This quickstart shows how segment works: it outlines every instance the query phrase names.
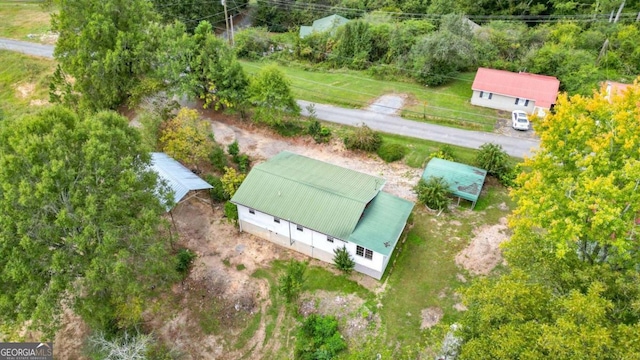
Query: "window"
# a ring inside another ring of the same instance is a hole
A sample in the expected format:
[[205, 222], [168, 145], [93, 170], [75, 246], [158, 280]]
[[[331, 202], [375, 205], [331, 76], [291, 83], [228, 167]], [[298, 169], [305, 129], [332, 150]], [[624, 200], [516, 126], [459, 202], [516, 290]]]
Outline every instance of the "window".
[[490, 99], [488, 100], [492, 99], [492, 93], [488, 92], [480, 91], [480, 96], [478, 97], [488, 99]]
[[303, 227], [301, 225], [297, 225], [296, 227], [298, 231], [303, 231]]
[[256, 215], [255, 214], [255, 210], [253, 209], [249, 209], [249, 213], [252, 214]]
[[366, 259], [370, 259], [371, 261], [373, 254], [372, 250], [366, 249], [365, 252], [365, 257]]
[[280, 219], [275, 217], [274, 218], [273, 220], [274, 222], [279, 224], [280, 223]]
[[371, 260], [373, 256], [373, 252], [372, 250], [366, 249], [363, 247], [358, 245], [356, 248], [356, 255], [363, 257], [367, 259]]
[[528, 106], [529, 102], [529, 100], [518, 98], [516, 98], [515, 105], [519, 105]]
[[327, 241], [331, 243], [334, 243], [334, 238], [330, 236], [327, 236]]

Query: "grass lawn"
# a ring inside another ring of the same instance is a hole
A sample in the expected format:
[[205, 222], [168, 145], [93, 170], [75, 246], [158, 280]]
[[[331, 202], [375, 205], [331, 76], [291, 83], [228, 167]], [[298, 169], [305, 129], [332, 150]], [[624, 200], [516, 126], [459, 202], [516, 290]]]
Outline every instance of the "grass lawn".
[[458, 279], [456, 275], [461, 274], [469, 281], [471, 276], [456, 266], [454, 259], [456, 254], [464, 248], [472, 237], [473, 229], [484, 224], [496, 224], [502, 216], [506, 216], [508, 212], [500, 210], [495, 206], [503, 202], [512, 205], [506, 190], [500, 186], [486, 189], [489, 204], [485, 204], [482, 211], [457, 210], [448, 214], [443, 214], [439, 217], [425, 211], [417, 204], [413, 217], [413, 227], [408, 231], [406, 242], [396, 249], [395, 266], [388, 276], [387, 288], [381, 299], [383, 305], [380, 312], [388, 341], [396, 341], [405, 346], [414, 346], [419, 343], [424, 345], [424, 339], [429, 336], [429, 332], [438, 330], [420, 330], [422, 310], [431, 307], [439, 307], [445, 312], [441, 323], [450, 324], [456, 321], [462, 314], [452, 307], [460, 300], [456, 294], [467, 285]]
[[[447, 85], [439, 87], [426, 87], [415, 83], [375, 80], [363, 72], [342, 69], [321, 71], [311, 71], [295, 66], [277, 66], [285, 74], [291, 82], [293, 93], [297, 99], [357, 108], [364, 108], [375, 99], [384, 94], [392, 93], [407, 94], [407, 100], [402, 115], [406, 118], [464, 128], [470, 128], [491, 131], [498, 117], [498, 112], [494, 110], [471, 105], [470, 100], [472, 92], [471, 86], [475, 73], [460, 74], [457, 79]], [[268, 63], [258, 62], [241, 61], [246, 72], [250, 75], [255, 74]]]
[[6, 1], [0, 1], [0, 37], [40, 42], [39, 36], [32, 38], [26, 36], [30, 34], [41, 35], [51, 30], [50, 19], [50, 12], [41, 6], [42, 1]]
[[2, 66], [0, 69], [0, 109], [7, 117], [12, 116], [16, 116], [37, 111], [41, 107], [36, 104], [48, 100], [49, 96], [48, 94], [50, 77], [54, 70], [55, 64], [53, 61], [32, 57], [9, 51], [0, 50], [0, 63]]

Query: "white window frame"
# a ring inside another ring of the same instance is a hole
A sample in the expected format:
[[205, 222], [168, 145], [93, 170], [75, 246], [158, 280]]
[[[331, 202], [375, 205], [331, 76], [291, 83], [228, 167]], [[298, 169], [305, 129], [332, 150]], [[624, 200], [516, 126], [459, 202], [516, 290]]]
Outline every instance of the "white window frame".
[[528, 107], [527, 106], [529, 105], [529, 101], [528, 99], [520, 98], [516, 98], [515, 105], [520, 106]]
[[255, 210], [253, 209], [249, 209], [249, 213], [253, 215], [255, 215]]
[[492, 94], [493, 93], [489, 92], [480, 91], [479, 97], [483, 99], [486, 99], [491, 100], [492, 98]]
[[304, 232], [304, 227], [298, 224], [296, 224], [296, 229], [299, 231]]
[[369, 249], [363, 247], [359, 245], [357, 245], [356, 248], [356, 255], [367, 259], [372, 260], [373, 256], [373, 251]]
[[330, 236], [327, 236], [327, 241], [330, 243], [334, 243], [334, 238]]
[[274, 222], [280, 224], [280, 218], [274, 217], [273, 220]]

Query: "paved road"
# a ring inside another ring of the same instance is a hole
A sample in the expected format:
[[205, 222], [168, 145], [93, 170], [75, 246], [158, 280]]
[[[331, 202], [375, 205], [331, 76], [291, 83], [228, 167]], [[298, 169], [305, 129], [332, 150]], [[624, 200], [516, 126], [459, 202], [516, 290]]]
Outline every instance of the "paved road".
[[7, 50], [19, 52], [30, 55], [48, 58], [53, 58], [53, 53], [54, 47], [50, 45], [46, 45], [28, 42], [6, 39], [0, 38], [0, 50]]
[[[382, 114], [366, 110], [348, 109], [322, 104], [315, 104], [316, 117], [321, 120], [347, 125], [355, 126], [364, 122], [371, 128], [379, 131], [439, 142], [459, 146], [477, 149], [482, 145], [489, 142], [500, 144], [509, 155], [517, 157], [530, 156], [532, 149], [539, 147], [539, 141], [535, 140], [512, 137], [498, 134], [458, 129], [454, 128], [407, 120], [395, 115]], [[0, 38], [0, 49], [4, 49], [22, 52], [26, 54], [51, 58], [53, 57], [53, 46], [37, 44]], [[300, 100], [298, 102], [306, 116], [306, 106], [311, 103]]]

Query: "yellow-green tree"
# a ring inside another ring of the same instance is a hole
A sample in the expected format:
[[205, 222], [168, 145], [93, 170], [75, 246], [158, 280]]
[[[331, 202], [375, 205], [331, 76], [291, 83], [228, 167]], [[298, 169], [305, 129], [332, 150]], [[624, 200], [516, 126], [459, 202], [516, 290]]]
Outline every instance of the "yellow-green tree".
[[163, 151], [177, 160], [189, 166], [194, 166], [197, 168], [198, 163], [206, 159], [210, 151], [214, 145], [213, 134], [207, 121], [201, 119], [197, 111], [192, 109], [182, 108], [174, 119], [167, 122], [163, 130], [160, 139]]
[[519, 186], [511, 193], [518, 206], [509, 220], [514, 235], [504, 246], [504, 254], [512, 272], [498, 279], [476, 281], [464, 294], [469, 311], [463, 316], [460, 336], [464, 339], [460, 359], [511, 359], [515, 358], [610, 359], [633, 358], [640, 352], [640, 343], [637, 335], [640, 331], [640, 249], [638, 235], [640, 223], [640, 86], [636, 85], [623, 94], [609, 97], [602, 91], [591, 96], [560, 97], [554, 113], [538, 123], [536, 129], [542, 138], [540, 148], [522, 167], [527, 170], [518, 177]]

